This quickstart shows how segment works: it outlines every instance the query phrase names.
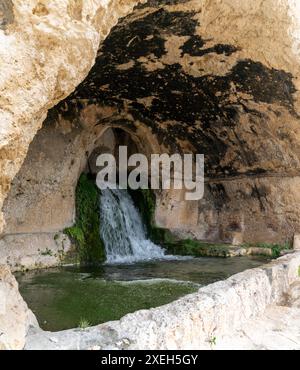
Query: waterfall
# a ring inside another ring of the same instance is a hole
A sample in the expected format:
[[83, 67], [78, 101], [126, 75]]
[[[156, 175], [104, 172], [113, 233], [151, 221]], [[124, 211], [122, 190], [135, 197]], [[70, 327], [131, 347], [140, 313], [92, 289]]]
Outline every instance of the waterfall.
[[140, 214], [135, 206], [131, 197], [126, 190], [113, 190], [107, 189], [102, 192], [100, 203], [100, 231], [102, 239], [105, 245], [107, 259], [107, 263], [131, 263], [141, 261], [147, 261], [157, 259], [163, 259], [170, 258], [170, 256], [165, 256], [165, 252], [160, 246], [156, 245], [146, 238], [146, 230]]

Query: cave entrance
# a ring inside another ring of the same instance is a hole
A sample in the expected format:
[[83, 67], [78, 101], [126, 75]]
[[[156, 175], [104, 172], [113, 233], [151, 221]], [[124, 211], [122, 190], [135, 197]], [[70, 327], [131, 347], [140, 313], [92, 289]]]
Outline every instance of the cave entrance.
[[[151, 220], [155, 206], [155, 195], [149, 190], [142, 190], [122, 189], [116, 182], [117, 189], [99, 189], [96, 179], [100, 170], [97, 159], [100, 155], [109, 154], [114, 158], [118, 169], [118, 162], [122, 159], [119, 147], [127, 147], [127, 157], [140, 152], [140, 144], [137, 138], [132, 136], [130, 132], [119, 128], [108, 128], [95, 143], [95, 147], [88, 156], [86, 166], [80, 177], [76, 187], [75, 202], [76, 213], [75, 218], [75, 225], [66, 229], [65, 232], [76, 246], [79, 256], [80, 262], [85, 265], [96, 265], [103, 262], [114, 264], [119, 263], [129, 263], [169, 258], [161, 247], [149, 239], [148, 227], [152, 224]], [[128, 173], [132, 169], [128, 167]], [[151, 197], [152, 203], [148, 203]]]
[[[14, 270], [33, 269], [31, 268], [57, 266], [73, 246], [63, 231], [72, 228], [75, 222], [77, 205], [75, 206], [76, 190], [81, 174], [85, 174], [87, 178], [92, 179], [93, 187], [88, 189], [92, 198], [85, 198], [91, 208], [99, 206], [95, 198], [95, 177], [97, 173], [96, 160], [99, 154], [108, 153], [115, 155], [118, 161], [118, 146], [127, 146], [129, 155], [139, 152], [146, 153], [151, 153], [151, 145], [146, 136], [141, 140], [141, 133], [133, 128], [123, 128], [118, 125], [103, 123], [98, 118], [96, 122], [88, 123], [88, 118], [84, 117], [79, 123], [75, 120], [71, 125], [57, 117], [49, 116], [42, 128], [38, 133], [31, 144], [25, 161], [20, 171], [13, 181], [10, 193], [5, 202], [4, 211], [6, 225], [4, 237], [0, 240], [0, 260], [11, 265]], [[93, 228], [88, 239], [90, 245], [99, 244], [99, 229]], [[95, 260], [103, 259], [103, 255], [96, 254]], [[83, 189], [89, 184], [82, 184]]]

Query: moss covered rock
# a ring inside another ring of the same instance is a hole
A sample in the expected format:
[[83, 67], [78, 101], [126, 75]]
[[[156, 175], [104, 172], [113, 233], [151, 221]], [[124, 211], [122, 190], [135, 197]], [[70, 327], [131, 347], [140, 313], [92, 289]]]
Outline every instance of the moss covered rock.
[[88, 175], [82, 174], [78, 182], [76, 190], [76, 222], [74, 226], [65, 230], [65, 233], [70, 236], [77, 246], [79, 256], [81, 264], [96, 264], [104, 262], [106, 258], [104, 244], [100, 236], [100, 213], [99, 206], [100, 192], [95, 183]]

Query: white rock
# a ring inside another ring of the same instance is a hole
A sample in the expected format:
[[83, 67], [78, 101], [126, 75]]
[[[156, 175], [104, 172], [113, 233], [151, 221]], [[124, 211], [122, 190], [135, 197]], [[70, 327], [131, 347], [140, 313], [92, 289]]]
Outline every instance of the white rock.
[[28, 308], [20, 294], [18, 289], [18, 285], [16, 280], [11, 273], [7, 266], [0, 266], [0, 349], [9, 349], [14, 350], [23, 349], [25, 344], [25, 340], [29, 327], [33, 326], [37, 327], [37, 321], [33, 314]]

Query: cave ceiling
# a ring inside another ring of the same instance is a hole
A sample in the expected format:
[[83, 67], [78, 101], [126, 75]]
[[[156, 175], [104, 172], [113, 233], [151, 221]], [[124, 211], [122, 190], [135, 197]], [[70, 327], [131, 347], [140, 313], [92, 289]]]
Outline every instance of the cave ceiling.
[[[264, 174], [274, 170], [274, 153], [276, 153], [276, 166], [285, 169], [299, 166], [298, 157], [293, 153], [287, 151], [288, 134], [278, 134], [278, 128], [282, 126], [287, 118], [292, 122], [299, 121], [294, 106], [294, 95], [296, 91], [291, 73], [269, 67], [256, 60], [245, 58], [239, 45], [220, 43], [202, 36], [199, 15], [200, 9], [190, 9], [184, 0], [153, 1], [137, 6], [132, 14], [120, 20], [100, 47], [95, 64], [87, 77], [70, 97], [58, 105], [50, 114], [58, 112], [67, 118], [77, 114], [84, 106], [93, 104], [117, 108], [121, 115], [111, 118], [121, 124], [131, 124], [129, 117], [133, 121], [140, 121], [149, 127], [163, 145], [173, 152], [183, 150], [185, 142], [190, 144], [194, 152], [206, 154], [206, 174], [211, 177], [223, 177], [244, 174]], [[124, 119], [125, 110], [128, 116]]]

